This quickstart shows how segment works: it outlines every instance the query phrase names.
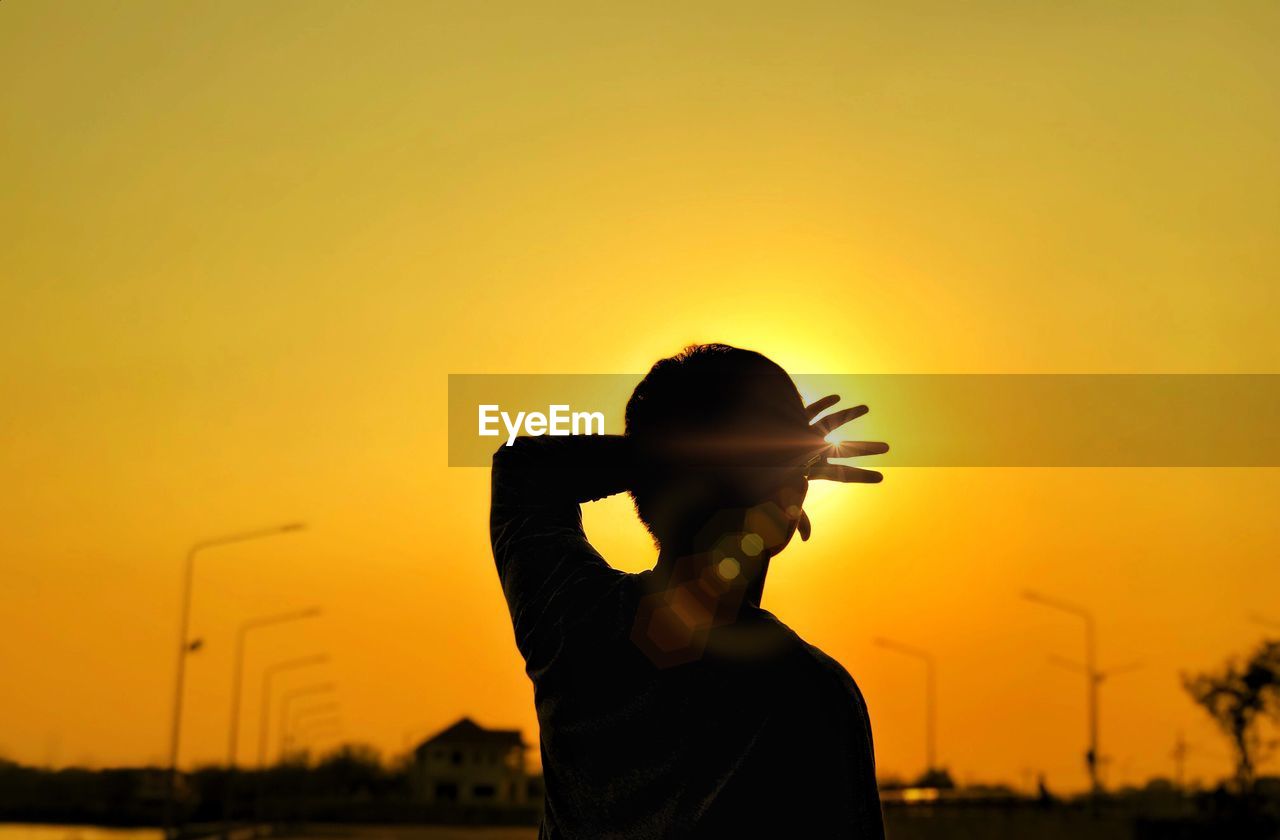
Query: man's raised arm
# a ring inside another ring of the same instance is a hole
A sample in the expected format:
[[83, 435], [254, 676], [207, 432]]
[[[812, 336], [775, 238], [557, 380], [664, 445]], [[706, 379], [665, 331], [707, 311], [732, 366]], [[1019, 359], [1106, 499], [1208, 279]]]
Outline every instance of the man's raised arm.
[[634, 466], [629, 444], [623, 436], [602, 436], [520, 437], [511, 445], [500, 447], [493, 457], [490, 529], [495, 562], [512, 617], [518, 647], [530, 666], [540, 642], [554, 643], [551, 633], [571, 618], [576, 595], [588, 595], [584, 585], [614, 573], [587, 541], [582, 525], [580, 504], [628, 490]]

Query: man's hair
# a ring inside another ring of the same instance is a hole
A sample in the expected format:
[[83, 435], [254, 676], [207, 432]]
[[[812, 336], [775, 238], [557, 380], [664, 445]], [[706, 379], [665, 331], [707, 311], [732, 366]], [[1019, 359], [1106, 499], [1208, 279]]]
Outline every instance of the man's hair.
[[703, 463], [695, 454], [661, 456], [673, 440], [710, 438], [731, 427], [750, 427], [754, 419], [803, 409], [798, 391], [786, 371], [760, 353], [717, 343], [690, 345], [675, 355], [658, 361], [633, 391], [625, 411], [625, 431], [643, 454], [632, 492], [638, 515], [655, 538], [662, 539], [655, 521], [655, 500], [693, 463]]

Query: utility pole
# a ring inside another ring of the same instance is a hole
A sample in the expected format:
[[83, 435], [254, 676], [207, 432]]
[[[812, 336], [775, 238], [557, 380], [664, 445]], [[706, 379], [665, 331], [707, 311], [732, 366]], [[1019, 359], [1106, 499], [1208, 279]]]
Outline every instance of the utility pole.
[[1185, 792], [1185, 765], [1189, 747], [1187, 743], [1183, 732], [1179, 730], [1174, 748], [1171, 755], [1175, 763], [1175, 782], [1177, 790], [1181, 793]]
[[1098, 699], [1099, 676], [1096, 663], [1096, 640], [1095, 623], [1092, 613], [1084, 608], [1068, 602], [1049, 597], [1033, 591], [1024, 591], [1023, 598], [1074, 615], [1084, 621], [1085, 662], [1083, 669], [1086, 679], [1087, 743], [1085, 758], [1092, 794], [1095, 798], [1101, 791], [1098, 746], [1099, 742]]

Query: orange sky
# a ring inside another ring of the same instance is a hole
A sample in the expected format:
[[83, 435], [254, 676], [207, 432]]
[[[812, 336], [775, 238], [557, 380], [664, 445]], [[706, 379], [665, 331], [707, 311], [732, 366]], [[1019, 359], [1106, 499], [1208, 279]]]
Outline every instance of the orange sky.
[[[1280, 171], [1274, 6], [1226, 2], [1143, 14], [1102, 2], [1052, 10], [993, 4], [648, 4], [630, 11], [596, 6], [161, 2], [68, 6], [0, 3], [0, 429], [0, 617], [0, 754], [25, 762], [124, 764], [165, 756], [181, 555], [192, 539], [300, 516], [309, 532], [207, 554], [198, 569], [192, 628], [207, 644], [190, 662], [184, 764], [220, 759], [225, 747], [232, 636], [242, 619], [315, 603], [323, 619], [264, 632], [250, 644], [243, 753], [253, 752], [260, 669], [276, 659], [326, 650], [333, 664], [288, 684], [334, 679], [346, 736], [391, 752], [461, 714], [534, 733], [534, 714], [487, 549], [487, 471], [446, 467], [446, 375], [451, 372], [635, 372], [692, 340], [752, 346], [793, 370], [811, 372], [1275, 372], [1280, 366], [1276, 329]], [[940, 756], [961, 778], [1022, 780], [1034, 768], [1060, 789], [1084, 784], [1082, 680], [1046, 660], [1079, 654], [1079, 626], [1016, 597], [1028, 585], [1094, 606], [1099, 615], [1102, 664], [1143, 664], [1104, 687], [1102, 737], [1112, 782], [1173, 772], [1169, 753], [1180, 728], [1194, 745], [1189, 772], [1207, 778], [1227, 771], [1226, 746], [1178, 689], [1177, 674], [1247, 649], [1263, 632], [1250, 613], [1280, 617], [1279, 470], [898, 469], [879, 487], [822, 488], [813, 494], [814, 541], [788, 550], [771, 575], [765, 605], [848, 666], [868, 695], [882, 772], [911, 774], [923, 763], [922, 684], [914, 664], [870, 644], [880, 634], [935, 650], [940, 664]], [[643, 569], [652, 551], [623, 498], [588, 510], [589, 534], [619, 567]]]

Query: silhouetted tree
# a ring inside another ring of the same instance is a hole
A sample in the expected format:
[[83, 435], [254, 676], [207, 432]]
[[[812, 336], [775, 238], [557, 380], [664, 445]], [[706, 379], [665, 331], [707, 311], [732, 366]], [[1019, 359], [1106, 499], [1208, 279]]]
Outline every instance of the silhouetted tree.
[[941, 789], [952, 790], [956, 788], [955, 782], [946, 768], [931, 768], [923, 773], [913, 784], [917, 787], [925, 787]]
[[1242, 793], [1248, 793], [1252, 790], [1255, 770], [1262, 744], [1258, 729], [1259, 719], [1267, 715], [1280, 721], [1280, 640], [1264, 642], [1247, 661], [1229, 660], [1221, 670], [1183, 677], [1183, 686], [1198, 705], [1204, 708], [1230, 739], [1236, 755], [1236, 779]]
[[390, 774], [382, 766], [379, 754], [373, 747], [362, 744], [343, 744], [320, 759], [311, 771], [315, 786], [326, 794], [361, 798], [384, 792], [390, 787]]

